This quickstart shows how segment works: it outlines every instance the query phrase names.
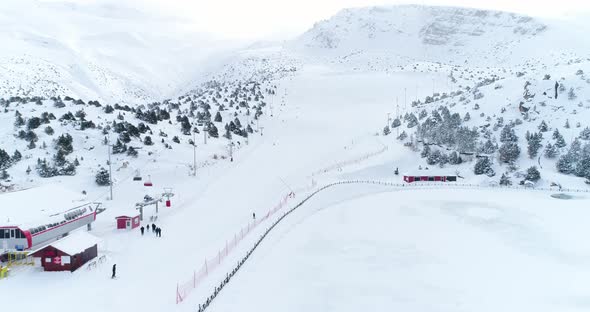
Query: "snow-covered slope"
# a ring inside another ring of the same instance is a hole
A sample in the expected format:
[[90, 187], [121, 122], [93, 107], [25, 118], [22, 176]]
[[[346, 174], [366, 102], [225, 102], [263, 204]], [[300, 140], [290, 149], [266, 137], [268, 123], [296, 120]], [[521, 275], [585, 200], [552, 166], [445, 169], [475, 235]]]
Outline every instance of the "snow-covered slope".
[[[49, 2], [30, 0], [4, 0], [0, 9], [0, 40], [3, 44], [0, 53], [0, 97], [21, 96], [70, 96], [87, 100], [130, 103], [161, 100], [177, 90], [178, 86], [193, 78], [198, 71], [198, 64], [220, 46], [212, 38], [192, 32], [186, 21], [156, 16], [131, 7], [124, 0], [119, 4], [110, 4], [70, 2]], [[26, 12], [26, 22], [24, 22], [22, 12]]]

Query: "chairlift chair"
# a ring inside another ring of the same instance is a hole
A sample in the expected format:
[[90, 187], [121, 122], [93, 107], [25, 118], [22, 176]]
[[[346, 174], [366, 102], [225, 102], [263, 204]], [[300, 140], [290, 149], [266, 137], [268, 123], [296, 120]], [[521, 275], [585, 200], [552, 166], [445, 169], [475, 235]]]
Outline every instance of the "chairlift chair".
[[148, 187], [152, 187], [153, 185], [153, 184], [151, 180], [151, 176], [148, 175], [148, 179], [144, 182], [144, 186]]
[[135, 177], [134, 175], [133, 181], [142, 181], [142, 176], [141, 178], [140, 171], [138, 170], [135, 171]]

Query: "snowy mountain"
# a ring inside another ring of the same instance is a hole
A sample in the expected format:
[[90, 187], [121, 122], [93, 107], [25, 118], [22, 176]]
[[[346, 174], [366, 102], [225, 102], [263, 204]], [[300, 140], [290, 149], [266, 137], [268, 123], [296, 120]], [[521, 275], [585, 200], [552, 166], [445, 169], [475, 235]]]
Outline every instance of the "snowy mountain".
[[[569, 48], [576, 44], [562, 40], [563, 33], [558, 26], [553, 27], [553, 21], [546, 21], [511, 13], [451, 7], [435, 7], [415, 5], [404, 5], [388, 7], [371, 7], [356, 9], [346, 9], [327, 20], [320, 22], [293, 42], [292, 46], [303, 53], [324, 55], [328, 58], [338, 58], [339, 63], [352, 63], [370, 59], [374, 62], [379, 61], [376, 67], [403, 65], [420, 60], [453, 64], [463, 64], [493, 66], [509, 63], [519, 63], [538, 53], [532, 47], [543, 47], [546, 53], [554, 48], [545, 41], [553, 40], [556, 45], [566, 42]], [[579, 34], [573, 26], [567, 31]], [[558, 46], [561, 52], [567, 49], [563, 46]]]
[[[175, 93], [180, 85], [194, 79], [199, 70], [197, 66], [206, 57], [223, 45], [204, 35], [190, 31], [190, 26], [186, 21], [158, 16], [131, 7], [124, 1], [119, 4], [105, 4], [89, 2], [48, 2], [32, 0], [19, 1], [10, 0], [4, 1], [0, 12], [0, 39], [3, 43], [3, 48], [0, 52], [0, 97], [23, 96], [69, 96], [90, 100], [127, 103], [140, 103], [148, 101], [158, 101]], [[27, 12], [27, 22], [23, 23], [22, 12]]]

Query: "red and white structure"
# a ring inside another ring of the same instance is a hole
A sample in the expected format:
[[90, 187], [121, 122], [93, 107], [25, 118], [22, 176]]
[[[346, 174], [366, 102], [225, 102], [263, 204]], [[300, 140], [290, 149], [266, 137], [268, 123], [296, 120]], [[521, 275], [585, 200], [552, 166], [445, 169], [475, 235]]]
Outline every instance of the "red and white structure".
[[97, 257], [97, 246], [100, 240], [84, 231], [78, 231], [73, 234], [42, 247], [31, 253], [31, 257], [40, 258], [40, 262], [45, 271], [68, 271], [72, 272], [79, 268], [92, 259]]
[[119, 216], [115, 218], [116, 220], [117, 229], [121, 229], [126, 230], [133, 229], [139, 227], [140, 223], [140, 216], [138, 213], [137, 215], [127, 216]]
[[72, 231], [84, 226], [90, 228], [90, 224], [96, 220], [97, 209], [101, 205], [97, 203], [91, 203], [81, 204], [72, 200], [74, 198], [79, 198], [80, 194], [68, 191], [52, 185], [9, 193], [0, 194], [0, 206], [7, 219], [0, 220], [0, 252], [29, 250], [65, 236]]
[[408, 183], [421, 182], [456, 182], [458, 177], [455, 175], [449, 175], [431, 174], [427, 172], [429, 171], [426, 171], [419, 174], [412, 175], [406, 174], [403, 176], [403, 180]]

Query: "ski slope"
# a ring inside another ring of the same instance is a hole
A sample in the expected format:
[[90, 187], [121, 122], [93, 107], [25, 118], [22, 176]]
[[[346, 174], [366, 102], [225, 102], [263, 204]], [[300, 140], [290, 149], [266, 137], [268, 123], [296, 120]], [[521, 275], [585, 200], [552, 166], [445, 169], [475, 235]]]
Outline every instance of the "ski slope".
[[287, 218], [269, 235], [207, 311], [276, 311], [278, 306], [283, 311], [389, 311], [397, 309], [408, 311], [517, 311], [524, 310], [547, 311], [585, 311], [588, 307], [583, 297], [589, 281], [584, 269], [590, 258], [590, 248], [580, 243], [580, 238], [590, 233], [580, 216], [587, 215], [588, 196], [579, 196], [565, 202], [537, 192], [520, 192], [492, 190], [418, 190], [397, 192], [382, 186], [343, 185], [329, 189], [313, 198]]

